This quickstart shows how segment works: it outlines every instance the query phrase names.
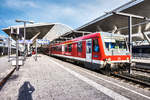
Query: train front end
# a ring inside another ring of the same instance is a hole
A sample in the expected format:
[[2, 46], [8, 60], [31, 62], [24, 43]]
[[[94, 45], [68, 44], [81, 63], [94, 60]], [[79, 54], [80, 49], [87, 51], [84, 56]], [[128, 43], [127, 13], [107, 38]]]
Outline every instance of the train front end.
[[125, 36], [118, 34], [107, 33], [103, 32], [104, 33], [100, 33], [100, 36], [103, 44], [103, 48], [104, 52], [103, 50], [104, 55], [103, 55], [102, 59], [104, 62], [103, 67], [108, 70], [122, 70], [120, 69], [126, 70], [130, 69], [131, 64], [132, 66], [131, 61], [131, 57], [127, 44]]

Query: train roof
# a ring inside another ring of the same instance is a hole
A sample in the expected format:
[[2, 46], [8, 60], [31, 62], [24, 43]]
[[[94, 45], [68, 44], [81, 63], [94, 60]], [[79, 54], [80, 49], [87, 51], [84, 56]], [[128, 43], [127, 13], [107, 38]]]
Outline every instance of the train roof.
[[86, 39], [99, 37], [100, 32], [99, 34], [98, 32], [96, 33], [90, 34], [76, 38], [66, 41], [59, 43], [55, 43], [55, 45], [65, 44], [69, 44], [76, 41], [85, 40]]
[[66, 41], [58, 43], [55, 43], [55, 45], [66, 44], [70, 44], [70, 43], [82, 40], [93, 38], [97, 38], [101, 35], [100, 34], [103, 36], [107, 36], [109, 37], [113, 36], [117, 37], [121, 37], [125, 38], [125, 36], [120, 34], [116, 34], [105, 32], [97, 32], [95, 33], [94, 33], [83, 36], [73, 39]]

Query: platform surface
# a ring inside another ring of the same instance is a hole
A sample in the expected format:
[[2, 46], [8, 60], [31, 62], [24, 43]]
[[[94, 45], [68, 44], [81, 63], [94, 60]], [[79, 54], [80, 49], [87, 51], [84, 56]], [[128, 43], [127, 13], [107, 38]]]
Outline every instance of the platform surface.
[[8, 56], [2, 56], [4, 57], [0, 57], [0, 73], [3, 73], [4, 72], [11, 67], [10, 63], [8, 61]]
[[5, 77], [9, 74], [7, 73], [10, 73], [11, 69], [12, 71], [14, 67], [12, 67], [10, 62], [8, 62], [8, 56], [1, 56], [0, 59], [0, 81]]
[[134, 59], [132, 60], [133, 62], [144, 63], [150, 64], [150, 58], [148, 59], [144, 59], [140, 58], [142, 59], [139, 58], [138, 59]]
[[136, 63], [136, 67], [141, 68], [147, 69], [150, 70], [150, 58], [145, 59], [143, 58], [135, 58], [137, 59], [132, 59], [132, 61]]
[[149, 100], [150, 98], [150, 91], [142, 89], [137, 88], [132, 86], [128, 86], [128, 84], [125, 84], [119, 80], [115, 80], [106, 76], [98, 74], [94, 72], [88, 70], [66, 62], [44, 55], [40, 54], [39, 56], [38, 54], [38, 61], [35, 61], [34, 57], [30, 57], [26, 60], [25, 65], [20, 67], [20, 70], [15, 72], [10, 78], [4, 86], [0, 92], [0, 100], [111, 100], [115, 99], [116, 100]]

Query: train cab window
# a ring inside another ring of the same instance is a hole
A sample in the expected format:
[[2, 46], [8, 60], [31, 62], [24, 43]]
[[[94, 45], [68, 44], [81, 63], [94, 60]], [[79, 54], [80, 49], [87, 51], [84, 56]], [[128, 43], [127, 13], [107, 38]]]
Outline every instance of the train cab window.
[[62, 50], [62, 46], [60, 46], [62, 45], [58, 46], [58, 51], [61, 52]]
[[68, 51], [71, 52], [72, 52], [72, 44], [69, 44], [68, 47]]
[[99, 48], [98, 39], [94, 39], [93, 42], [93, 51], [95, 52], [99, 52]]
[[78, 52], [82, 52], [82, 42], [83, 41], [77, 43], [77, 50]]
[[67, 45], [65, 45], [65, 52], [67, 52]]
[[120, 38], [116, 39], [111, 38], [113, 39], [105, 39], [105, 43], [106, 49], [110, 50], [111, 49], [115, 50], [122, 49], [122, 50], [125, 49], [127, 50], [127, 46], [125, 40], [119, 39]]

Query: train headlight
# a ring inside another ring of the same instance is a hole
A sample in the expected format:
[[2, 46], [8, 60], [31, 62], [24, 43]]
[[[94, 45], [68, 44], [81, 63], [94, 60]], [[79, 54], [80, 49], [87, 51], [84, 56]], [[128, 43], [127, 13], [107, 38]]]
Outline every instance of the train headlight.
[[129, 57], [127, 57], [127, 60], [129, 60]]
[[111, 61], [111, 58], [108, 58], [108, 61]]

